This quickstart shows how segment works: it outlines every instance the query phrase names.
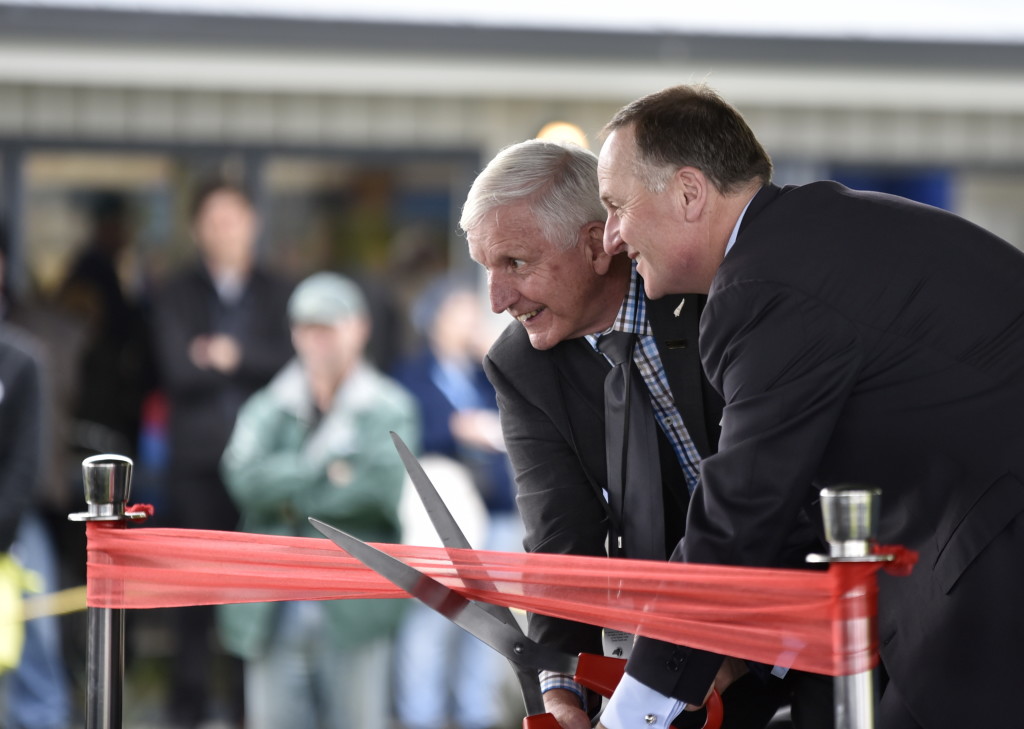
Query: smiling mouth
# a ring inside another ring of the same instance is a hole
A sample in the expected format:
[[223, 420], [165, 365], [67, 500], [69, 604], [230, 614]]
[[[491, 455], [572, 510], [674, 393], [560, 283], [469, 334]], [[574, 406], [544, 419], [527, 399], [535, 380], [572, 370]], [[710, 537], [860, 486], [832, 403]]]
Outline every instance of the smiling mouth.
[[544, 310], [544, 307], [542, 307], [532, 311], [517, 315], [515, 315], [515, 318], [522, 323], [526, 324], [527, 322], [531, 320]]

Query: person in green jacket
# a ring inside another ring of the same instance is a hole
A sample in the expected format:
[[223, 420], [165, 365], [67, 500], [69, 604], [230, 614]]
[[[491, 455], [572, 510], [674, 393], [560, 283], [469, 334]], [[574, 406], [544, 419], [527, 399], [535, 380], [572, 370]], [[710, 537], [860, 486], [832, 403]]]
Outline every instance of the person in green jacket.
[[[362, 356], [371, 330], [366, 301], [355, 283], [337, 273], [320, 272], [299, 283], [289, 301], [288, 311], [296, 357], [242, 406], [220, 466], [225, 483], [241, 514], [241, 531], [296, 536], [319, 536], [306, 519], [311, 515], [369, 542], [399, 541], [398, 505], [405, 472], [387, 432], [396, 431], [414, 450], [419, 443], [418, 414], [413, 397], [396, 382], [377, 371]], [[248, 729], [278, 729], [283, 726], [355, 729], [382, 725], [389, 712], [388, 669], [391, 641], [404, 600], [341, 600], [225, 605], [219, 609], [219, 628], [224, 647], [244, 660], [246, 721]]]

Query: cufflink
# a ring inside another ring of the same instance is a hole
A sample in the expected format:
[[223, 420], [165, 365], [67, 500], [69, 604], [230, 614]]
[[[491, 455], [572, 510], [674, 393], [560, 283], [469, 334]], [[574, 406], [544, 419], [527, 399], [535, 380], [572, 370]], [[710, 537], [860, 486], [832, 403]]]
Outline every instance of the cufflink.
[[657, 720], [657, 716], [653, 714], [646, 714], [644, 717], [644, 722], [649, 725], [655, 724]]

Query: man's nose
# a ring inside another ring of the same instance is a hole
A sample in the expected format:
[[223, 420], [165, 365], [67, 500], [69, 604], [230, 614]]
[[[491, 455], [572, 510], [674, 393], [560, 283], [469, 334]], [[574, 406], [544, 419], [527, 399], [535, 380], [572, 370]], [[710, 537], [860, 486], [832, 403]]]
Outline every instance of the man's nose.
[[502, 313], [512, 305], [516, 298], [516, 293], [514, 288], [506, 278], [499, 274], [491, 274], [488, 279], [489, 293], [491, 308], [494, 313]]
[[624, 243], [621, 238], [620, 234], [618, 221], [615, 214], [609, 215], [604, 228], [603, 247], [606, 253], [610, 255], [614, 255], [620, 252], [624, 249]]

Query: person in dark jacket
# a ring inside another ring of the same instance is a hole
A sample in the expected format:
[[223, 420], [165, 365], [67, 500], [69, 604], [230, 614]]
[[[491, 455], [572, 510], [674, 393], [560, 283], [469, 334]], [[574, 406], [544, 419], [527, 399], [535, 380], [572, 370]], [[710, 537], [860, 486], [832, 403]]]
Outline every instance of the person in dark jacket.
[[[650, 297], [694, 290], [709, 293], [700, 324], [699, 351], [708, 379], [725, 400], [718, 454], [704, 461], [675, 561], [753, 567], [778, 566], [784, 540], [802, 512], [813, 508], [822, 488], [858, 484], [881, 489], [878, 542], [901, 545], [920, 553], [910, 576], [879, 575], [877, 620], [880, 658], [888, 678], [876, 713], [881, 729], [943, 729], [947, 727], [1003, 725], [1019, 713], [1020, 657], [1024, 650], [1024, 439], [1024, 295], [1024, 252], [957, 215], [899, 197], [850, 189], [829, 180], [782, 188], [771, 183], [771, 159], [737, 110], [704, 85], [667, 88], [626, 105], [608, 123], [598, 168], [600, 192], [609, 214], [604, 233], [605, 253], [634, 257]], [[610, 729], [665, 726], [682, 703], [701, 704], [723, 658], [691, 648], [641, 637], [601, 721]]]
[[[171, 277], [157, 293], [153, 307], [153, 328], [160, 384], [169, 404], [169, 430], [168, 503], [173, 523], [186, 528], [235, 530], [239, 516], [220, 478], [218, 466], [242, 402], [264, 385], [293, 354], [285, 311], [292, 286], [258, 265], [254, 252], [258, 222], [251, 201], [242, 189], [216, 180], [199, 190], [192, 208], [193, 233], [199, 254], [198, 261]], [[195, 726], [207, 716], [212, 672], [209, 648], [214, 611], [208, 607], [180, 608], [170, 703], [172, 718], [183, 726]], [[240, 666], [227, 656], [235, 688], [230, 709], [240, 717], [242, 709]]]

